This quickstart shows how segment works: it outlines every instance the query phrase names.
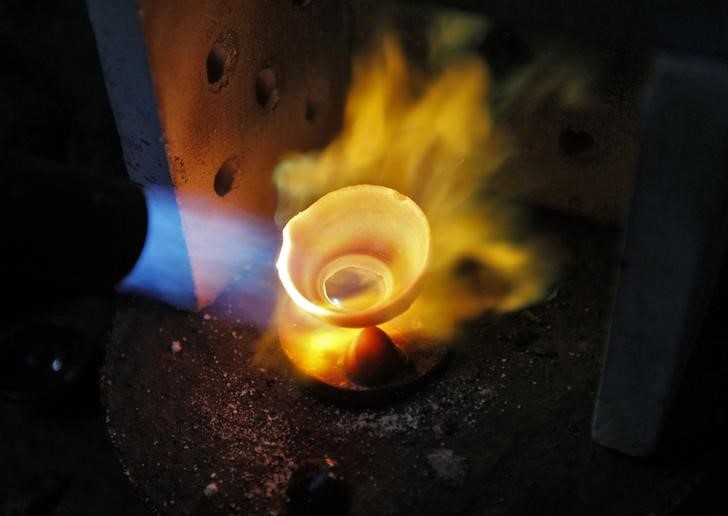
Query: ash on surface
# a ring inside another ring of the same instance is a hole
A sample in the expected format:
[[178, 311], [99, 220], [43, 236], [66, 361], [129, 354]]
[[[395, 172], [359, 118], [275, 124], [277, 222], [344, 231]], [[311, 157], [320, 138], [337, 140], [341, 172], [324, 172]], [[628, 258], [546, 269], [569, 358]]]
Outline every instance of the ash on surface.
[[[616, 514], [645, 511], [665, 514], [666, 500], [675, 500], [694, 479], [697, 471], [692, 465], [667, 466], [621, 458], [591, 443], [590, 424], [608, 323], [618, 244], [617, 232], [558, 217], [555, 224], [573, 258], [554, 298], [527, 311], [500, 316], [488, 315], [463, 326], [454, 344], [454, 356], [439, 376], [412, 393], [375, 406], [354, 406], [318, 397], [298, 382], [281, 356], [277, 366], [262, 368], [256, 360], [257, 329], [230, 316], [235, 307], [223, 305], [202, 315], [183, 313], [139, 299], [130, 299], [117, 315], [105, 367], [104, 387], [111, 436], [132, 480], [163, 514], [189, 513], [199, 504], [200, 487], [209, 484], [212, 472], [220, 491], [208, 503], [213, 514], [286, 514], [290, 481], [302, 466], [321, 457], [337, 457], [338, 471], [351, 487], [350, 514], [482, 514], [494, 511], [506, 514]], [[174, 356], [168, 350], [172, 340], [184, 341], [184, 352]], [[528, 332], [529, 339], [513, 337]]]

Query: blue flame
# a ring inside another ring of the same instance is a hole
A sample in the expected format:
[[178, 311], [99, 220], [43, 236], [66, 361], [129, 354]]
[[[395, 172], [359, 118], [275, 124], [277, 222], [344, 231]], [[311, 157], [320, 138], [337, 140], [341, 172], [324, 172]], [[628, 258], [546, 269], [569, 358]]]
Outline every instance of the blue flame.
[[[272, 221], [238, 211], [216, 209], [203, 199], [185, 198], [182, 217], [175, 193], [169, 188], [155, 186], [145, 189], [148, 213], [148, 230], [144, 248], [133, 270], [119, 285], [120, 291], [137, 292], [184, 309], [195, 309], [198, 305], [197, 292], [225, 290], [222, 297], [228, 308], [222, 312], [229, 316], [262, 322], [274, 301], [277, 285], [273, 264], [280, 245], [280, 232]], [[188, 251], [188, 242], [194, 242], [192, 261]]]
[[195, 307], [195, 296], [188, 256], [183, 236], [178, 205], [173, 190], [162, 187], [149, 187], [145, 191], [148, 216], [147, 233], [144, 248], [134, 268], [122, 281], [118, 287], [122, 292], [138, 292], [162, 301], [185, 308]]

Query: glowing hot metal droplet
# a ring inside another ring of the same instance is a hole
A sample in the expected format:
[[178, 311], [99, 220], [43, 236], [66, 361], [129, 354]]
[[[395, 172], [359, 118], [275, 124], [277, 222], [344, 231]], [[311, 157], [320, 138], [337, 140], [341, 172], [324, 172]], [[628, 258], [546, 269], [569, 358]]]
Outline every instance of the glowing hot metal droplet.
[[329, 388], [344, 392], [364, 398], [408, 385], [422, 377], [443, 360], [444, 352], [431, 351], [420, 345], [417, 332], [398, 326], [394, 319], [406, 312], [417, 296], [429, 261], [430, 228], [425, 214], [413, 200], [392, 189], [380, 185], [359, 184], [330, 192], [290, 219], [283, 229], [283, 241], [276, 265], [282, 285], [288, 295], [277, 317], [279, 341], [284, 352], [306, 379], [312, 379]]
[[404, 374], [408, 364], [406, 356], [402, 351], [398, 349], [388, 334], [376, 326], [363, 329], [347, 350], [344, 361], [345, 372], [349, 379], [360, 385], [367, 385], [371, 386], [388, 382]]

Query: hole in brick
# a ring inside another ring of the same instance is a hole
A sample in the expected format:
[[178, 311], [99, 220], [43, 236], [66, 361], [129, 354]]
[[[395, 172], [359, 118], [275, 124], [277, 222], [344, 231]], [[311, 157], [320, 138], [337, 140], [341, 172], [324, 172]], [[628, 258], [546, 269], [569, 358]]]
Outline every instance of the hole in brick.
[[213, 91], [217, 92], [223, 87], [227, 85], [229, 77], [234, 67], [237, 55], [234, 37], [231, 33], [224, 33], [218, 37], [208, 54], [206, 61], [206, 74], [208, 83]]
[[582, 155], [590, 151], [594, 148], [595, 144], [594, 138], [588, 132], [566, 128], [561, 131], [558, 142], [560, 150], [567, 156], [577, 156]]
[[223, 197], [232, 190], [233, 185], [238, 172], [238, 164], [232, 159], [228, 159], [221, 166], [215, 176], [214, 181], [214, 191], [221, 197]]
[[306, 102], [305, 109], [305, 118], [307, 122], [313, 123], [316, 121], [319, 115], [319, 107], [314, 101], [309, 98]]
[[275, 110], [280, 99], [279, 93], [277, 87], [277, 77], [274, 69], [269, 67], [260, 71], [256, 79], [255, 91], [256, 99], [259, 105], [271, 111]]
[[224, 51], [216, 45], [209, 53], [206, 61], [207, 75], [208, 83], [213, 84], [219, 81], [223, 75], [225, 67], [225, 59], [226, 57]]
[[311, 2], [311, 0], [292, 0], [294, 5], [298, 7], [304, 7], [310, 4]]

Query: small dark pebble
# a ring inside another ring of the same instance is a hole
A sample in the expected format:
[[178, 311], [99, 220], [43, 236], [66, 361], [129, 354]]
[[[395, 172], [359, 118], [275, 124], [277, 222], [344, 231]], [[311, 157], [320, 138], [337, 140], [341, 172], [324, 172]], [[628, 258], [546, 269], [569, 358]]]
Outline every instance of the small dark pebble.
[[293, 516], [337, 516], [346, 514], [350, 505], [350, 498], [349, 489], [339, 471], [338, 465], [330, 458], [323, 461], [308, 461], [302, 465], [292, 474], [287, 491], [288, 503], [288, 515]]

